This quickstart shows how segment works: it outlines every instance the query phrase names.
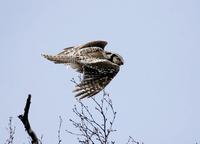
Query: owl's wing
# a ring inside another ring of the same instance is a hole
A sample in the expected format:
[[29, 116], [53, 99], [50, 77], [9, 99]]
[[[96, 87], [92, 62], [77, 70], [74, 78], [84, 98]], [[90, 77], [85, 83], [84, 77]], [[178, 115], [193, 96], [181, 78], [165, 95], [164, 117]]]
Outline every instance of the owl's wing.
[[102, 41], [98, 40], [99, 41], [92, 41], [87, 43], [80, 46], [78, 47], [81, 48], [94, 47], [99, 47], [103, 49], [104, 49], [107, 44], [107, 42], [106, 41]]
[[75, 46], [64, 48], [64, 50], [57, 55], [64, 55], [62, 54], [66, 55], [73, 52], [76, 48], [80, 49], [84, 48], [93, 47], [97, 47], [103, 49], [104, 49], [107, 44], [107, 42], [106, 41], [102, 41], [98, 40], [99, 41], [92, 41], [85, 44], [79, 46]]
[[80, 97], [80, 99], [82, 99], [86, 97], [90, 97], [93, 96], [99, 92], [103, 89], [104, 89], [107, 84], [111, 81], [118, 72], [120, 67], [114, 64], [109, 61], [105, 60], [100, 60], [102, 61], [87, 63], [87, 65], [84, 65], [84, 74], [83, 79], [80, 84], [77, 85], [75, 90], [73, 91], [76, 92], [77, 92], [76, 97]]
[[71, 47], [64, 48], [62, 52], [58, 53], [58, 55], [66, 55], [72, 52], [73, 51], [74, 51], [73, 47], [74, 48], [73, 46]]

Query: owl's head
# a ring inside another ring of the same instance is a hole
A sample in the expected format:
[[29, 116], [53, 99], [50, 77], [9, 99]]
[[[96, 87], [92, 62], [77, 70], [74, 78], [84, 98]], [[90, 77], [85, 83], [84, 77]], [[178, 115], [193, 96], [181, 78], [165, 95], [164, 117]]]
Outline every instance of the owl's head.
[[119, 66], [124, 64], [124, 60], [123, 60], [122, 56], [119, 55], [119, 54], [108, 52], [106, 52], [106, 54], [108, 58], [108, 60], [109, 60], [114, 63], [118, 65], [119, 65]]

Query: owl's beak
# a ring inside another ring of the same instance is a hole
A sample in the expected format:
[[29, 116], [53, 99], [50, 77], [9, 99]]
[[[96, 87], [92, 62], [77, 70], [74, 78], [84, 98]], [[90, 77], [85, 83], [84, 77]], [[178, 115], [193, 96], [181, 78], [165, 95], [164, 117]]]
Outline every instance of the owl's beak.
[[124, 61], [121, 61], [120, 65], [124, 65]]

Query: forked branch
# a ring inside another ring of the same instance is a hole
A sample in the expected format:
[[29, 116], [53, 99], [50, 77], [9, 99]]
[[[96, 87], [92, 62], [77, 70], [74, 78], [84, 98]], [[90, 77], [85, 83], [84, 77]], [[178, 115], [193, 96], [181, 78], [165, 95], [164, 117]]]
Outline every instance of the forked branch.
[[30, 137], [32, 141], [32, 144], [39, 144], [39, 141], [35, 132], [33, 131], [29, 122], [28, 116], [29, 112], [29, 110], [31, 102], [31, 96], [29, 93], [24, 110], [24, 114], [19, 115], [18, 118], [20, 119], [24, 126], [26, 131]]

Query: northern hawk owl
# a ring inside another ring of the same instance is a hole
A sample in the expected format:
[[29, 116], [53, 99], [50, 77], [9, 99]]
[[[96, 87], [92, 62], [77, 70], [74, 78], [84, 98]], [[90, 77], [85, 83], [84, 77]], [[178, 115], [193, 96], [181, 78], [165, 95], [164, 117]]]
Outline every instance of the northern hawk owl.
[[122, 57], [118, 54], [109, 52], [104, 50], [105, 46], [107, 45], [107, 41], [92, 41], [82, 45], [65, 48], [62, 52], [57, 54], [58, 55], [49, 55], [43, 54], [42, 56], [49, 60], [54, 62], [56, 64], [65, 64], [69, 65], [74, 69], [83, 74], [83, 78], [81, 82], [80, 83], [76, 85], [75, 89], [76, 90], [72, 91], [78, 93], [74, 96], [81, 98], [80, 99], [93, 96], [98, 93], [105, 88], [105, 87], [115, 76], [119, 71], [120, 67], [120, 66], [124, 64], [124, 61]]

